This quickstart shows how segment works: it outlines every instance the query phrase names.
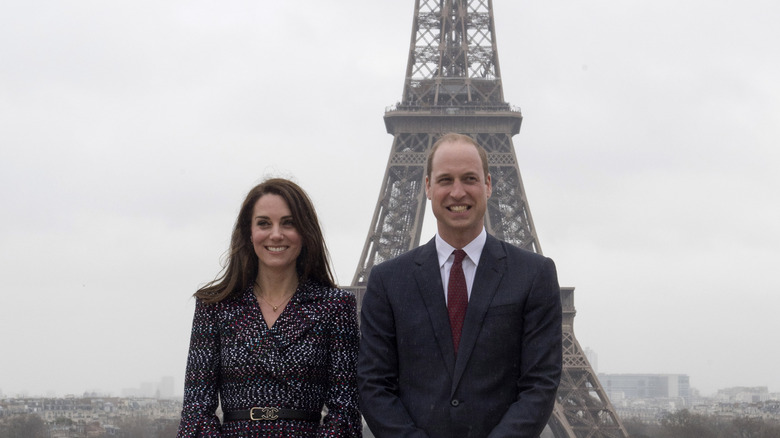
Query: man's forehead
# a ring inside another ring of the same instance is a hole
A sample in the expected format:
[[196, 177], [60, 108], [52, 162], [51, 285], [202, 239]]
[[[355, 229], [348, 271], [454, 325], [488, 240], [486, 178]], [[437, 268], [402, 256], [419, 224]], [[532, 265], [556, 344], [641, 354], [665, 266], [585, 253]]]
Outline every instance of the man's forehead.
[[442, 142], [438, 147], [438, 150], [446, 149], [450, 149], [455, 147], [466, 148], [471, 148], [476, 151], [477, 147], [475, 144], [462, 140], [458, 139], [456, 140]]
[[435, 173], [436, 164], [444, 163], [450, 166], [466, 167], [470, 165], [476, 165], [481, 169], [481, 160], [477, 148], [473, 145], [463, 142], [448, 142], [440, 145], [433, 157], [433, 170]]
[[434, 168], [432, 172], [434, 176], [438, 177], [443, 176], [481, 176], [482, 174], [481, 168], [476, 168], [465, 166], [458, 165], [456, 166], [447, 166], [443, 168]]

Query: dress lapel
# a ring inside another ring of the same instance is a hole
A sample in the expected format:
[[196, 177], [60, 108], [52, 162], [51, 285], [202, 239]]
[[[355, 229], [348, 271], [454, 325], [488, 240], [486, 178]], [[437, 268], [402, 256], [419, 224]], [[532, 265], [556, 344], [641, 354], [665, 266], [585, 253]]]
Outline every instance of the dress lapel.
[[238, 304], [242, 309], [240, 313], [240, 318], [244, 320], [245, 327], [244, 332], [252, 353], [256, 355], [258, 364], [271, 375], [275, 375], [280, 373], [284, 369], [275, 340], [263, 317], [252, 288], [253, 287], [249, 287]]
[[464, 371], [483, 325], [483, 321], [506, 269], [505, 259], [506, 255], [500, 241], [488, 234], [476, 271], [460, 341], [459, 350], [455, 364], [452, 392], [454, 392]]
[[298, 339], [307, 334], [311, 328], [317, 324], [323, 313], [317, 311], [318, 298], [312, 286], [305, 282], [299, 285], [297, 289], [269, 332], [274, 339], [276, 346], [279, 350], [283, 351], [291, 345], [296, 343]]
[[421, 250], [414, 260], [416, 264], [414, 272], [419, 292], [422, 298], [429, 316], [438, 347], [443, 358], [448, 374], [452, 379], [455, 363], [454, 350], [448, 314], [446, 305], [435, 243], [433, 239], [421, 248]]
[[[292, 369], [284, 364], [290, 359], [285, 357], [289, 353], [288, 348], [296, 343], [301, 337], [306, 335], [317, 322], [323, 312], [317, 312], [317, 297], [313, 290], [308, 283], [302, 283], [298, 288], [272, 327], [268, 329], [259, 307], [255, 301], [254, 306], [259, 317], [260, 333], [261, 344], [258, 353], [259, 360], [263, 367], [272, 375], [283, 379]], [[251, 299], [255, 300], [253, 294]]]

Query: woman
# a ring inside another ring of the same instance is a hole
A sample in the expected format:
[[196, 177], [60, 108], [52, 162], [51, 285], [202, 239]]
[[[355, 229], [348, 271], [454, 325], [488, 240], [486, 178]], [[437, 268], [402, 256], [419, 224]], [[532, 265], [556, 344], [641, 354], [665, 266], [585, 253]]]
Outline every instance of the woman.
[[[285, 179], [269, 179], [252, 189], [244, 200], [233, 231], [227, 265], [220, 277], [198, 290], [185, 381], [184, 404], [178, 437], [360, 437], [361, 423], [358, 407], [355, 370], [359, 338], [355, 296], [336, 288], [329, 265], [327, 251], [317, 217], [309, 198], [299, 186]], [[215, 413], [219, 401], [224, 415], [221, 425]], [[321, 419], [323, 405], [328, 413]]]

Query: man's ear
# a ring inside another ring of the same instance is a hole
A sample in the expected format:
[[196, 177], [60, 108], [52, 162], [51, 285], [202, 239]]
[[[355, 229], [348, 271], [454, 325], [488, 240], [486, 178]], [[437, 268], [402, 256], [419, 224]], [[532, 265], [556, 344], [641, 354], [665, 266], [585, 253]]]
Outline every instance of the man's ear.
[[430, 181], [428, 176], [426, 176], [425, 179], [425, 188], [426, 196], [428, 200], [431, 200], [430, 191]]

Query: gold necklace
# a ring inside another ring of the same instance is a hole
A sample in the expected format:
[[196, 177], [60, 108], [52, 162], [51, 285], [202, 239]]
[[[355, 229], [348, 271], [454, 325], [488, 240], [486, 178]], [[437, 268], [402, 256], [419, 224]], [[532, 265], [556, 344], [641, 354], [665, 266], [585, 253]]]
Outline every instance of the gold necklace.
[[268, 305], [271, 306], [274, 312], [278, 311], [279, 307], [283, 305], [293, 296], [295, 291], [293, 289], [293, 293], [286, 297], [282, 302], [277, 305], [275, 305], [267, 301], [262, 295], [262, 289], [260, 285], [256, 280], [255, 284], [258, 288], [259, 292], [261, 292], [261, 293], [257, 295], [260, 299]]

